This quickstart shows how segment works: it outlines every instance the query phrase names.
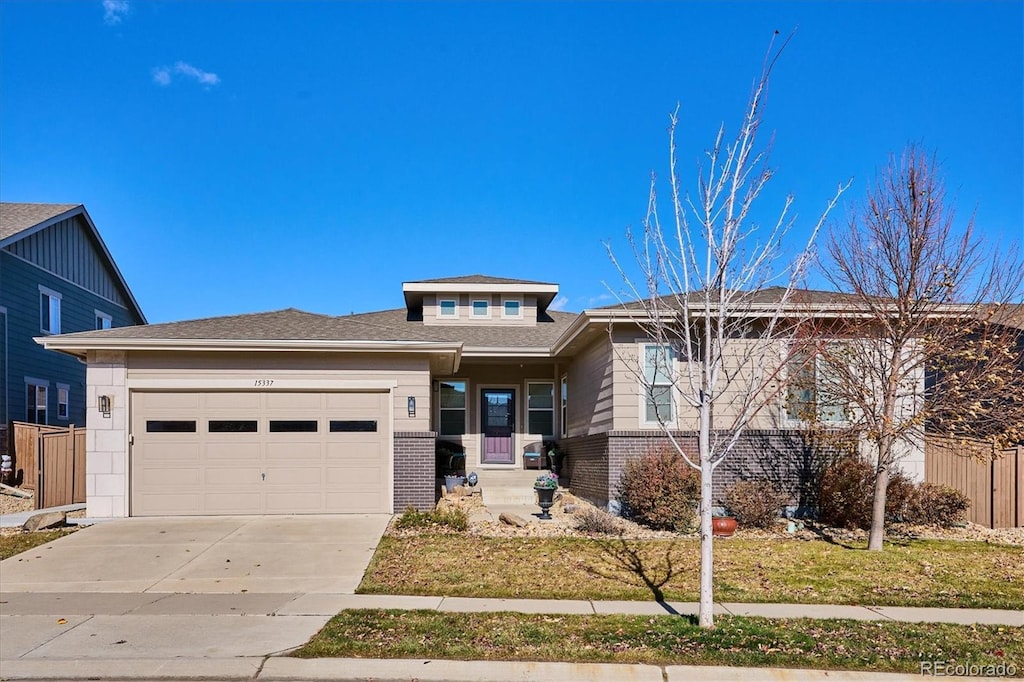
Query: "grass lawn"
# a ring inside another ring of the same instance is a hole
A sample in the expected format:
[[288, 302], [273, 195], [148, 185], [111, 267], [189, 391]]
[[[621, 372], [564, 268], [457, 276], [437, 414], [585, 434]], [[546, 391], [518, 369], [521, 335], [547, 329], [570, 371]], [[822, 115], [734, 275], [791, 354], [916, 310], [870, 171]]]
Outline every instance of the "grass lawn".
[[31, 533], [21, 532], [0, 534], [0, 560], [19, 554], [73, 532], [78, 529], [59, 529], [48, 531], [40, 531]]
[[802, 619], [771, 619], [718, 616], [715, 630], [702, 630], [687, 616], [558, 616], [506, 613], [442, 613], [429, 611], [352, 610], [336, 615], [310, 642], [292, 655], [300, 657], [344, 657], [554, 661], [672, 665], [713, 665], [920, 672], [920, 661], [944, 661], [948, 664], [1015, 665], [1018, 674], [1024, 674], [1024, 628]]
[[[694, 539], [633, 541], [568, 538], [486, 538], [449, 534], [433, 534], [400, 538], [383, 537], [358, 592], [449, 596], [618, 600], [651, 600], [660, 589], [665, 600], [698, 601], [699, 541]], [[916, 541], [889, 543], [882, 553], [866, 552], [866, 544], [837, 544], [824, 541], [731, 539], [715, 541], [715, 597], [718, 601], [966, 607], [1024, 609], [1024, 548], [978, 542]]]

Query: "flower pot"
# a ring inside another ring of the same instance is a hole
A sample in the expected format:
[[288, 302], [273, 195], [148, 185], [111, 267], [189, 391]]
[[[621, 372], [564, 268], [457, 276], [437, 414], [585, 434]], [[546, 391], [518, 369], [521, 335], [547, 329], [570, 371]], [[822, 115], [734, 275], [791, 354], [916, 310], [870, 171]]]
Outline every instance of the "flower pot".
[[445, 481], [446, 491], [451, 494], [456, 487], [462, 486], [465, 480], [464, 477], [456, 475], [445, 475]]
[[554, 488], [535, 488], [538, 496], [538, 503], [541, 508], [542, 512], [539, 518], [546, 520], [551, 519], [550, 509], [553, 505], [555, 490]]
[[737, 520], [733, 517], [713, 517], [712, 522], [713, 535], [716, 537], [731, 537], [735, 533], [737, 526]]

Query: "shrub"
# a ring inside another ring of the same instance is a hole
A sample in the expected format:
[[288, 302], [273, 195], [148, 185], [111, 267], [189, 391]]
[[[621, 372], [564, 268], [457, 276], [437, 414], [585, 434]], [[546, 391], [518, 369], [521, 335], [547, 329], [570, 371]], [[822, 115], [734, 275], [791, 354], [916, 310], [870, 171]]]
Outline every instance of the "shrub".
[[[874, 491], [875, 467], [862, 456], [849, 455], [840, 458], [821, 472], [818, 505], [818, 517], [821, 522], [836, 527], [870, 529]], [[902, 520], [908, 516], [915, 492], [915, 486], [901, 471], [891, 472], [886, 501], [886, 522]]]
[[693, 528], [696, 507], [700, 493], [699, 473], [689, 466], [677, 452], [667, 449], [658, 449], [625, 463], [618, 486], [618, 495], [623, 507], [624, 515], [652, 528], [687, 532]]
[[947, 486], [925, 483], [917, 486], [916, 493], [909, 507], [906, 521], [917, 524], [929, 524], [944, 527], [950, 527], [964, 521], [971, 502], [970, 498], [959, 491]]
[[741, 526], [759, 528], [770, 528], [779, 516], [783, 506], [788, 502], [788, 496], [780, 491], [767, 481], [739, 481], [728, 487], [725, 494], [727, 508]]
[[601, 509], [587, 505], [576, 511], [574, 515], [577, 520], [577, 530], [584, 533], [607, 535], [621, 535], [624, 531], [623, 524], [618, 518]]
[[406, 508], [402, 515], [396, 521], [394, 526], [398, 529], [429, 528], [440, 526], [458, 531], [465, 531], [468, 527], [468, 517], [465, 511], [459, 508], [451, 507], [444, 510], [436, 509], [428, 511], [419, 511], [410, 506]]

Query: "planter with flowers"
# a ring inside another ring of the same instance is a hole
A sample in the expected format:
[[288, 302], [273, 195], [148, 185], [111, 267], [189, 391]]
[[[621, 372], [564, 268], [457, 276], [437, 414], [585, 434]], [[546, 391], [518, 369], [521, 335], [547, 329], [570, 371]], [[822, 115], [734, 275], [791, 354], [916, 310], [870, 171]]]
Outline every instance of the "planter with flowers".
[[558, 476], [551, 472], [547, 472], [537, 477], [534, 486], [538, 496], [538, 503], [542, 510], [542, 512], [539, 518], [546, 520], [551, 519], [550, 509], [553, 505], [554, 499], [554, 494], [558, 487]]

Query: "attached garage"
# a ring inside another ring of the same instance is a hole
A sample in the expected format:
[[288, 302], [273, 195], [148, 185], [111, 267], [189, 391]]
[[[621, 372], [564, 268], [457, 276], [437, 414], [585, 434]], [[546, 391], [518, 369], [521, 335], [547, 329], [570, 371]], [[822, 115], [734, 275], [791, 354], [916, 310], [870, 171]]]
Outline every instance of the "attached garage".
[[391, 397], [387, 391], [286, 392], [282, 391], [190, 391], [132, 390], [130, 397], [130, 516], [257, 514], [384, 513], [392, 512]]

